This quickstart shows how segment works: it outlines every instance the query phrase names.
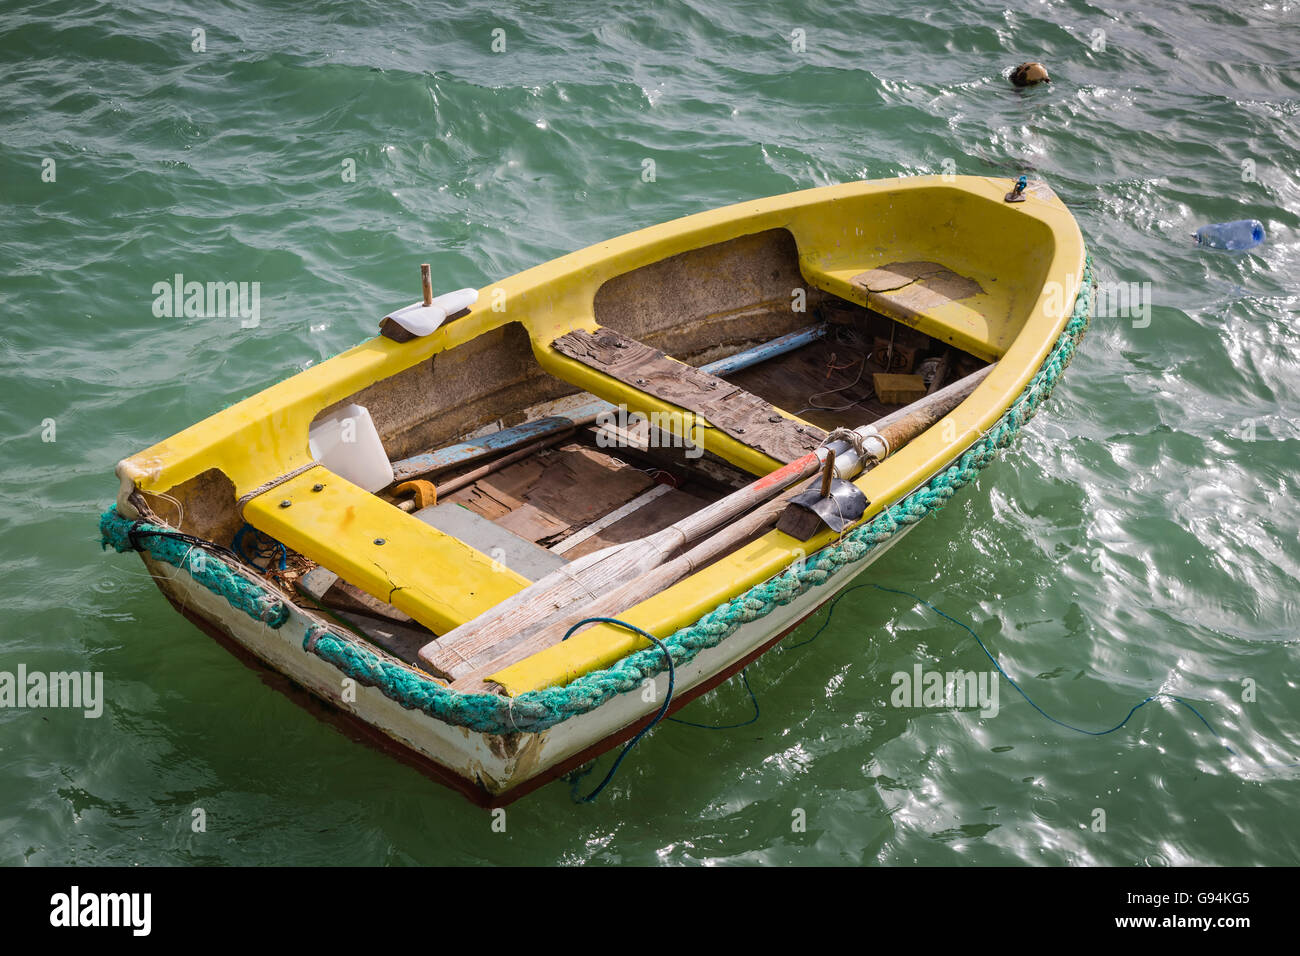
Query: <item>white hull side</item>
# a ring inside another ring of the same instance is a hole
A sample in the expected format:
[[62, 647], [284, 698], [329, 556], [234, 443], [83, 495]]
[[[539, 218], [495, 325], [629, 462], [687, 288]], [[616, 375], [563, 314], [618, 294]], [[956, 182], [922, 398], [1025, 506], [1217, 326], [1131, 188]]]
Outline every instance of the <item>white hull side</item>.
[[[482, 788], [488, 798], [507, 793], [597, 746], [657, 710], [667, 689], [667, 672], [657, 676], [655, 701], [646, 701], [641, 689], [615, 697], [593, 711], [571, 718], [541, 733], [493, 735], [454, 726], [398, 704], [373, 687], [350, 685], [341, 670], [302, 648], [306, 628], [323, 620], [292, 606], [288, 620], [277, 630], [247, 616], [195, 581], [188, 572], [146, 557], [146, 564], [160, 587], [178, 605], [218, 630], [264, 664], [322, 700], [358, 718], [410, 752], [431, 762], [472, 787]], [[813, 589], [763, 618], [745, 624], [714, 648], [706, 649], [675, 671], [677, 697], [746, 659], [835, 596], [915, 526], [909, 526], [872, 551], [861, 563], [845, 568], [824, 585]]]

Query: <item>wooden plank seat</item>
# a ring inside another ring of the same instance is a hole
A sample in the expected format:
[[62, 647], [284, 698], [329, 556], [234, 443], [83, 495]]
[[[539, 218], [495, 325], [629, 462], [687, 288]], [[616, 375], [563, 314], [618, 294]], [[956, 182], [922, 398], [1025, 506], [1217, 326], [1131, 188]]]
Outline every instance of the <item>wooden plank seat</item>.
[[997, 361], [1019, 333], [1020, 324], [1009, 319], [1024, 309], [1014, 284], [979, 278], [963, 269], [959, 272], [942, 263], [919, 259], [896, 260], [866, 269], [865, 262], [827, 267], [812, 261], [803, 262], [804, 274], [816, 287], [892, 318], [986, 361]]
[[760, 397], [707, 372], [672, 359], [659, 350], [604, 327], [595, 331], [575, 330], [553, 341], [554, 350], [693, 415], [702, 427], [717, 428], [734, 439], [781, 462], [792, 462], [818, 447], [827, 435], [821, 428], [792, 418]]

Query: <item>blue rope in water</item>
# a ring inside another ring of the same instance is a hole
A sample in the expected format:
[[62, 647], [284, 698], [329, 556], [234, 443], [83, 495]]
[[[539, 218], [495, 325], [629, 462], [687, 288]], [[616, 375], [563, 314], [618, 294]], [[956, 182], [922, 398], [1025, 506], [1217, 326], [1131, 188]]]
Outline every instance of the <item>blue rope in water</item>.
[[601, 783], [590, 793], [583, 797], [577, 793], [578, 783], [594, 769], [594, 760], [588, 770], [570, 775], [571, 795], [575, 802], [591, 803], [612, 780], [620, 764], [633, 747], [663, 718], [671, 702], [675, 686], [675, 667], [670, 652], [661, 640], [643, 629], [615, 618], [605, 617], [593, 617], [576, 622], [565, 634], [561, 641], [566, 640], [580, 627], [593, 623], [604, 623], [622, 627], [632, 631], [651, 641], [661, 649], [667, 661], [668, 677], [668, 688], [662, 705], [652, 719], [626, 743]]
[[1094, 736], [1102, 736], [1115, 732], [1124, 727], [1136, 712], [1149, 703], [1162, 697], [1171, 699], [1185, 707], [1200, 720], [1211, 733], [1215, 735], [1230, 753], [1235, 754], [1204, 716], [1193, 706], [1181, 698], [1171, 694], [1159, 693], [1149, 696], [1131, 708], [1127, 715], [1116, 726], [1103, 730], [1090, 730], [1076, 726], [1052, 716], [1042, 709], [1005, 670], [972, 628], [911, 592], [872, 584], [866, 585], [881, 591], [908, 596], [965, 630], [973, 637], [1000, 674], [1037, 712], [1053, 723], [1078, 733]]
[[[975, 631], [969, 626], [913, 592], [867, 583], [853, 586], [844, 590], [831, 601], [826, 618], [810, 638], [786, 646], [790, 649], [805, 646], [816, 640], [829, 625], [840, 601], [850, 593], [868, 587], [884, 592], [906, 596], [969, 633], [1000, 674], [1034, 710], [1052, 723], [1077, 733], [1092, 736], [1104, 736], [1122, 729], [1142, 707], [1161, 698], [1170, 699], [1190, 711], [1215, 737], [1230, 755], [1239, 756], [1197, 708], [1181, 697], [1163, 692], [1151, 695], [1132, 707], [1122, 720], [1112, 727], [1102, 730], [1092, 730], [1076, 726], [1053, 716], [1040, 707], [1007, 672]], [[577, 795], [577, 784], [595, 768], [594, 760], [587, 770], [570, 775], [571, 793], [577, 802], [592, 802], [611, 781], [625, 756], [639, 740], [663, 719], [687, 726], [716, 730], [733, 729], [755, 723], [760, 717], [759, 703], [747, 679], [747, 669], [741, 671], [740, 676], [754, 706], [754, 715], [746, 721], [725, 725], [702, 724], [665, 716], [671, 702], [675, 684], [675, 672], [670, 654], [662, 641], [640, 628], [617, 619], [598, 617], [583, 620], [572, 626], [565, 635], [564, 641], [580, 627], [592, 623], [609, 623], [636, 632], [660, 647], [668, 661], [669, 686], [667, 696], [653, 719], [626, 744], [600, 784], [584, 798]], [[1300, 763], [1273, 764], [1256, 761], [1264, 766], [1297, 767]]]
[[760, 710], [756, 696], [749, 683], [747, 675], [747, 668], [741, 670], [740, 675], [743, 684], [754, 706], [754, 713], [752, 717], [742, 722], [732, 724], [720, 725], [697, 723], [674, 717], [664, 718], [668, 721], [686, 726], [705, 729], [718, 730], [734, 729], [755, 723], [760, 718]]
[[571, 774], [568, 778], [571, 785], [571, 795], [576, 802], [588, 803], [593, 801], [612, 780], [620, 764], [629, 751], [657, 724], [662, 720], [698, 728], [716, 730], [734, 729], [754, 723], [760, 718], [760, 711], [757, 699], [748, 681], [746, 669], [742, 669], [740, 676], [754, 706], [754, 716], [740, 723], [721, 725], [703, 724], [665, 716], [671, 702], [675, 687], [675, 670], [671, 655], [662, 641], [641, 628], [615, 618], [595, 617], [576, 622], [561, 639], [566, 640], [580, 627], [593, 623], [606, 623], [626, 628], [650, 640], [662, 650], [667, 661], [668, 673], [668, 689], [663, 703], [653, 718], [625, 745], [602, 781], [592, 792], [583, 797], [577, 793], [577, 784], [595, 768], [594, 760], [586, 770]]
[[[1077, 733], [1092, 736], [1102, 736], [1113, 733], [1124, 727], [1138, 710], [1150, 703], [1161, 698], [1172, 700], [1188, 710], [1210, 731], [1229, 754], [1241, 757], [1195, 706], [1177, 695], [1160, 692], [1149, 696], [1132, 707], [1122, 720], [1112, 727], [1102, 730], [1093, 730], [1079, 727], [1054, 717], [1037, 704], [1007, 672], [978, 635], [970, 626], [943, 611], [930, 602], [909, 591], [886, 587], [872, 583], [854, 585], [842, 592], [833, 601], [826, 619], [812, 637], [789, 647], [803, 646], [815, 640], [829, 624], [836, 606], [841, 599], [853, 591], [868, 587], [884, 592], [907, 596], [969, 633], [997, 670], [1031, 707], [1050, 722]], [[1255, 761], [1263, 766], [1290, 767], [1300, 766], [1300, 762], [1280, 764]]]

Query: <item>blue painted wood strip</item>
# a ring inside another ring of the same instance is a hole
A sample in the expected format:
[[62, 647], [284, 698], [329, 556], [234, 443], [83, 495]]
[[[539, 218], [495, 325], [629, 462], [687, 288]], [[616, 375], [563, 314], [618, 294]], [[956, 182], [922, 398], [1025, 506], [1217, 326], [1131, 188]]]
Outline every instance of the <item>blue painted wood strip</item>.
[[702, 370], [716, 376], [721, 377], [751, 367], [760, 363], [795, 350], [825, 336], [829, 327], [822, 323], [786, 335], [702, 367]]
[[507, 428], [470, 440], [444, 447], [432, 452], [393, 462], [394, 478], [399, 481], [462, 464], [492, 454], [506, 451], [574, 427], [576, 422], [586, 418], [593, 420], [601, 411], [613, 407], [597, 398], [572, 412], [568, 416], [550, 416]]

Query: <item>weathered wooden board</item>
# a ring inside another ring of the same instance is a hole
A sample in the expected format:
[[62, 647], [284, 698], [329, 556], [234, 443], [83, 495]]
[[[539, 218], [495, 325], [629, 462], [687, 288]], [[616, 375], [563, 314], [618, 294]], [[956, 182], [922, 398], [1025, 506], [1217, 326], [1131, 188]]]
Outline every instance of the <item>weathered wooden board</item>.
[[532, 504], [525, 502], [495, 522], [499, 526], [533, 543], [548, 542], [560, 539], [570, 531], [570, 524], [544, 512]]
[[410, 616], [341, 579], [338, 575], [318, 566], [300, 579], [297, 588], [327, 608], [408, 625], [415, 623]]
[[544, 473], [529, 489], [523, 497], [531, 504], [575, 528], [581, 527], [605, 515], [641, 494], [654, 485], [654, 480], [642, 471], [617, 464], [613, 461], [614, 455], [574, 444], [553, 451], [543, 458], [546, 464]]
[[670, 404], [693, 413], [733, 438], [781, 462], [794, 461], [818, 447], [827, 433], [814, 426], [801, 424], [785, 417], [772, 405], [758, 396], [708, 373], [668, 358], [663, 352], [609, 329], [595, 331], [575, 330], [553, 341], [555, 350]]
[[858, 274], [851, 279], [851, 283], [873, 295], [885, 297], [897, 308], [910, 317], [921, 317], [939, 307], [986, 293], [983, 287], [975, 280], [959, 274], [936, 262], [922, 261], [907, 261], [893, 263]]

